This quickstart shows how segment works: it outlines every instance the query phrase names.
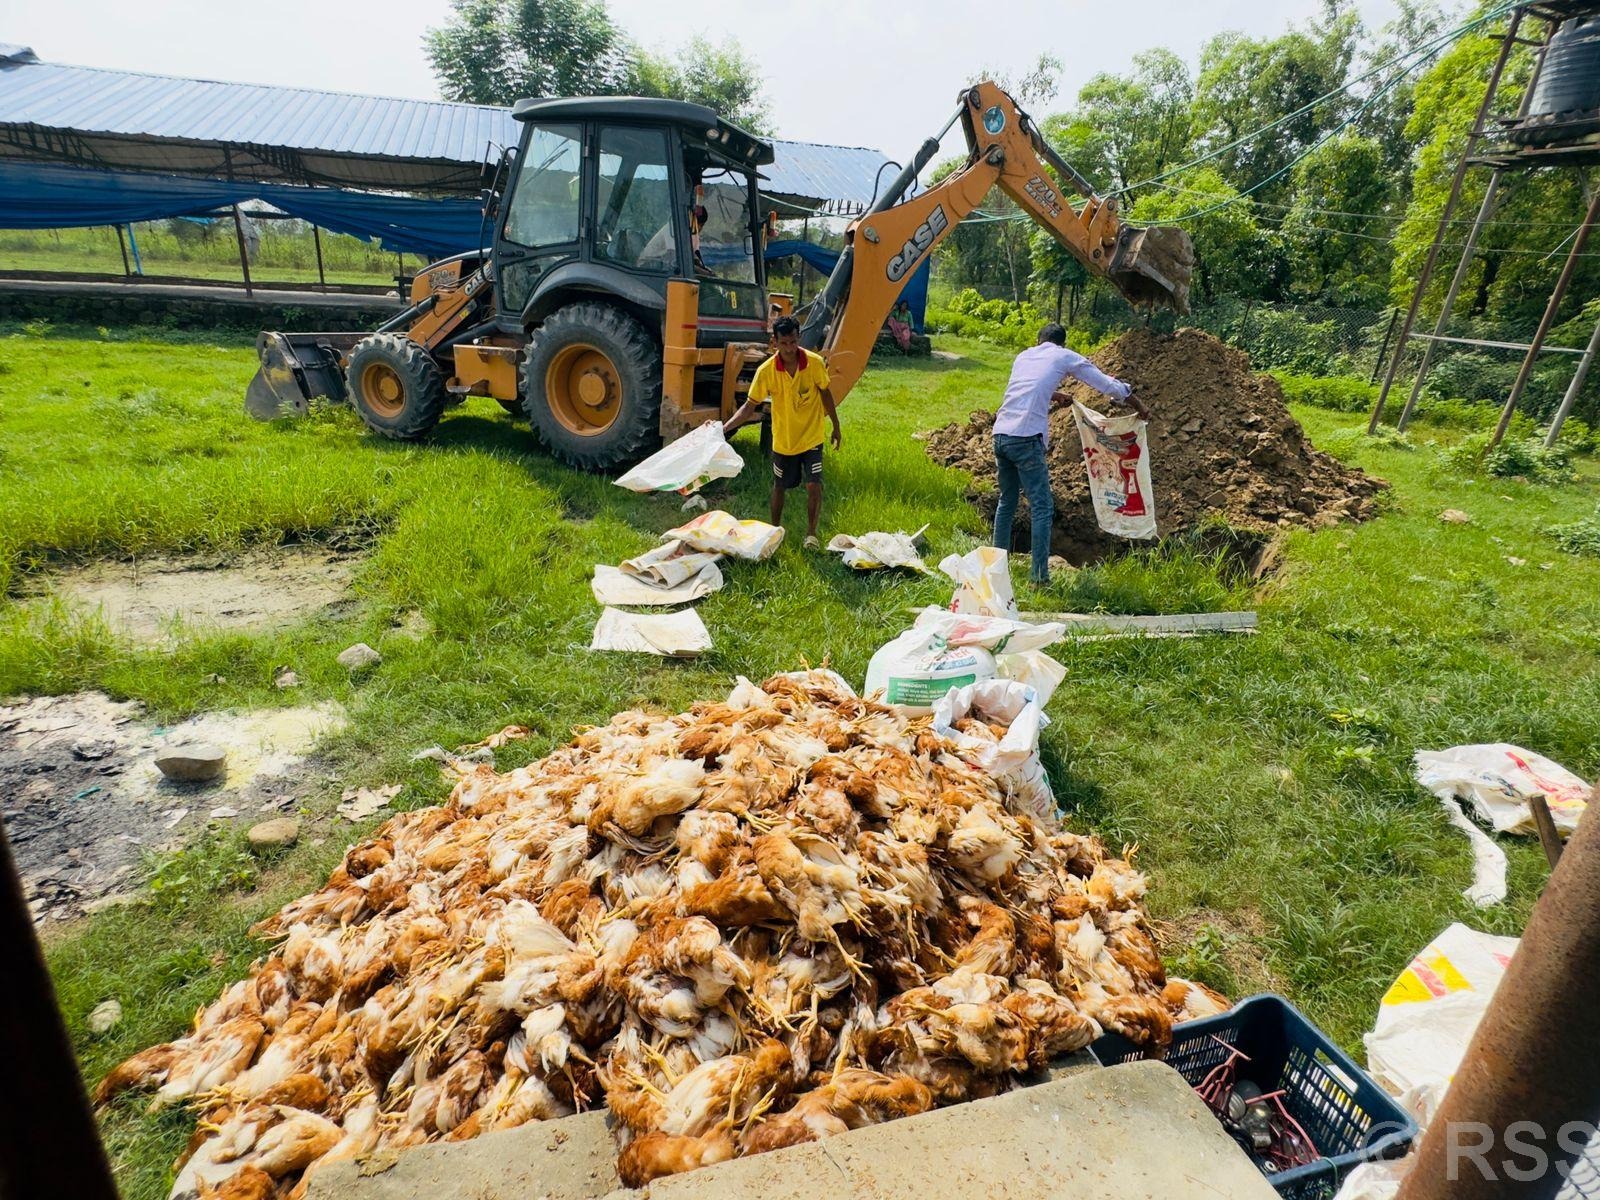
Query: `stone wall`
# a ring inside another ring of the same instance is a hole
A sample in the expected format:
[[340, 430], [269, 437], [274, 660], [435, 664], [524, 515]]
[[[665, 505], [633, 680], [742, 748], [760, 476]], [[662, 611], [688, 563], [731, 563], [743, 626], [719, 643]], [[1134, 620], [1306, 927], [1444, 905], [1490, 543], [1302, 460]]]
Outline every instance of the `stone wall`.
[[16, 288], [0, 283], [0, 320], [27, 321], [44, 319], [56, 325], [137, 326], [201, 331], [222, 330], [253, 334], [264, 329], [335, 331], [364, 331], [378, 326], [401, 310], [397, 301], [380, 297], [321, 305], [296, 298], [294, 302], [275, 300], [270, 292], [257, 291], [255, 298], [193, 295], [167, 296], [139, 292], [89, 291], [60, 288]]

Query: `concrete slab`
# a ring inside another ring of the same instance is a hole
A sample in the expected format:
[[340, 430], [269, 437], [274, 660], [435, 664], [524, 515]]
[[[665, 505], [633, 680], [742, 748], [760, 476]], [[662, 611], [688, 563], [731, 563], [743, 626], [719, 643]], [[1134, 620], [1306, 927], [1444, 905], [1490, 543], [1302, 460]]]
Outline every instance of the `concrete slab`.
[[815, 1200], [820, 1194], [838, 1200], [1077, 1200], [1091, 1196], [1119, 1200], [1275, 1200], [1275, 1191], [1176, 1072], [1158, 1062], [1138, 1062], [1080, 1074], [997, 1097], [656, 1181], [650, 1188], [650, 1200]]
[[615, 1168], [616, 1144], [603, 1110], [552, 1121], [537, 1123], [460, 1142], [431, 1144], [403, 1151], [389, 1158], [380, 1153], [365, 1160], [335, 1162], [314, 1175], [306, 1200], [590, 1200], [621, 1187]]
[[1178, 1075], [1161, 1063], [1143, 1062], [1092, 1070], [1064, 1059], [1060, 1078], [1005, 1095], [659, 1180], [640, 1192], [622, 1189], [614, 1169], [615, 1144], [601, 1112], [489, 1135], [472, 1141], [414, 1148], [392, 1158], [333, 1164], [316, 1176], [307, 1200], [659, 1200], [1022, 1200], [1188, 1200], [1275, 1200], [1275, 1191]]

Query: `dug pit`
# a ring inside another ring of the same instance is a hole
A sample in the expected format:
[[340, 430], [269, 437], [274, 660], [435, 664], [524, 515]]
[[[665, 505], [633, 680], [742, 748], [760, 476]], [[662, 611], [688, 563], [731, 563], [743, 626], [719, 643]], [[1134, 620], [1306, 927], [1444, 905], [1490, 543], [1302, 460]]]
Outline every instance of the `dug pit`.
[[345, 602], [360, 556], [316, 545], [252, 551], [220, 560], [155, 558], [101, 563], [69, 568], [41, 582], [34, 595], [56, 595], [73, 608], [100, 613], [112, 628], [145, 645], [167, 645], [186, 631], [261, 631], [287, 627], [334, 610]]
[[[1149, 425], [1151, 473], [1159, 537], [1181, 534], [1220, 521], [1258, 537], [1245, 540], [1264, 545], [1261, 536], [1292, 525], [1315, 527], [1368, 519], [1377, 513], [1375, 497], [1386, 485], [1314, 448], [1289, 412], [1279, 385], [1268, 375], [1253, 373], [1247, 355], [1200, 331], [1185, 328], [1170, 336], [1139, 329], [1128, 332], [1093, 357], [1103, 371], [1132, 385], [1153, 415]], [[1051, 551], [1078, 566], [1126, 550], [1131, 543], [1101, 531], [1095, 518], [1081, 446], [1069, 402], [1051, 411], [1048, 459], [1055, 511]], [[938, 462], [971, 472], [975, 485], [968, 495], [991, 520], [996, 502], [991, 410], [927, 435], [927, 453]], [[1069, 379], [1062, 390], [1070, 398], [1098, 411], [1119, 412], [1126, 409], [1085, 385]], [[1013, 530], [1019, 548], [1027, 545], [1028, 519], [1025, 499]]]
[[[332, 774], [312, 753], [315, 742], [345, 725], [344, 710], [332, 703], [281, 709], [205, 714], [168, 727], [149, 722], [138, 704], [114, 701], [97, 691], [21, 700], [0, 707], [0, 811], [35, 922], [67, 920], [131, 892], [139, 881], [142, 857], [189, 841], [210, 823], [244, 826], [283, 814], [331, 783]], [[164, 749], [208, 742], [227, 751], [223, 777], [210, 782], [182, 783], [165, 778], [154, 763]]]

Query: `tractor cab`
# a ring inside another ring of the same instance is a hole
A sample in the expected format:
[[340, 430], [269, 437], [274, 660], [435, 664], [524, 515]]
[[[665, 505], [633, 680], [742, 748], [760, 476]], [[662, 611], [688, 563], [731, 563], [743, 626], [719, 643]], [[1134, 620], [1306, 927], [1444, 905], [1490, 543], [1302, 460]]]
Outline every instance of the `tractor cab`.
[[[757, 184], [759, 167], [774, 160], [772, 146], [697, 104], [621, 96], [520, 101], [512, 112], [523, 128], [497, 209], [493, 253], [496, 316], [502, 327], [529, 331], [522, 390], [534, 427], [555, 451], [570, 462], [609, 467], [636, 457], [666, 435], [723, 412], [726, 373], [743, 374], [745, 350], [730, 360], [724, 349], [766, 343], [769, 317], [762, 249], [764, 230]], [[692, 381], [662, 379], [675, 342], [682, 349], [686, 334], [696, 356]], [[680, 328], [692, 300], [691, 330]]]
[[495, 247], [498, 304], [501, 314], [533, 325], [575, 288], [607, 291], [655, 312], [664, 312], [668, 279], [688, 278], [700, 286], [700, 311], [707, 336], [720, 324], [735, 328], [766, 320], [757, 168], [774, 160], [771, 145], [719, 118], [710, 108], [673, 100], [604, 97], [520, 101], [512, 112], [524, 127], [499, 208]]

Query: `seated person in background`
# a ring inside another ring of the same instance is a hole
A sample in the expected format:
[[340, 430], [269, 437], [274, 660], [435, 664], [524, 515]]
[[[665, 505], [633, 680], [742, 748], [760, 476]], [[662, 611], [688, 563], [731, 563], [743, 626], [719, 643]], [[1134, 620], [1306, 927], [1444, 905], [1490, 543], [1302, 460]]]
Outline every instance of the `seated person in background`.
[[909, 354], [912, 332], [912, 318], [908, 303], [903, 298], [898, 300], [885, 323], [903, 353]]

